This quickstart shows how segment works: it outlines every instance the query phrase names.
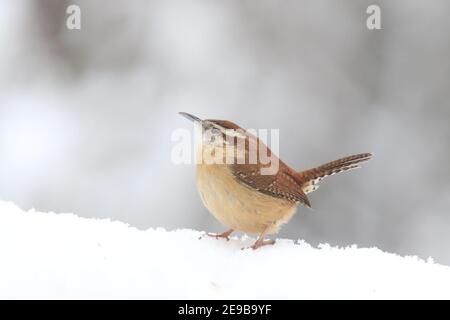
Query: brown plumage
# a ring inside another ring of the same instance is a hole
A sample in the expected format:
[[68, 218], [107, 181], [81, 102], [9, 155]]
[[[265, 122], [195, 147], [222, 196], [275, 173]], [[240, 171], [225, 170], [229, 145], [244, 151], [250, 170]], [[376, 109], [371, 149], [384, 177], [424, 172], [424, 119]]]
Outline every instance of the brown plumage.
[[307, 194], [318, 189], [317, 183], [321, 181], [325, 177], [349, 170], [360, 168], [359, 164], [372, 158], [372, 154], [368, 153], [363, 153], [361, 154], [353, 155], [336, 160], [317, 167], [307, 170], [296, 173], [296, 181], [302, 185], [303, 191]]
[[[250, 187], [262, 193], [279, 198], [301, 203], [308, 207], [312, 207], [307, 194], [318, 189], [317, 183], [326, 177], [334, 174], [353, 169], [359, 168], [358, 164], [371, 159], [372, 154], [368, 153], [359, 154], [350, 156], [333, 161], [312, 169], [298, 172], [287, 165], [280, 159], [276, 157], [279, 162], [279, 171], [274, 175], [260, 175], [260, 168], [268, 165], [262, 164], [258, 153], [257, 164], [232, 164], [231, 167], [236, 178]], [[246, 143], [246, 148], [247, 158], [251, 145], [256, 146], [259, 144], [267, 149], [267, 156], [275, 157], [270, 149], [256, 137], [247, 132], [248, 139], [257, 141], [254, 144]], [[211, 119], [210, 121], [227, 129], [239, 130], [246, 131], [237, 125], [227, 120], [219, 120]]]
[[[201, 163], [197, 165], [197, 184], [203, 203], [216, 218], [231, 229], [222, 234], [216, 234], [212, 236], [228, 238], [233, 230], [252, 233], [260, 233], [260, 237], [252, 247], [254, 249], [267, 244], [273, 244], [273, 240], [264, 240], [265, 235], [277, 232], [282, 224], [288, 222], [295, 212], [299, 203], [311, 208], [307, 194], [319, 188], [317, 183], [327, 176], [352, 169], [358, 168], [360, 163], [371, 159], [372, 155], [368, 153], [364, 153], [342, 158], [308, 170], [302, 171], [294, 170], [273, 154], [271, 150], [257, 138], [232, 122], [224, 120], [203, 120], [188, 114], [182, 114], [190, 119], [202, 124], [203, 130], [216, 129], [222, 140], [212, 139], [203, 143], [203, 147], [200, 151], [200, 157], [204, 157], [204, 152], [214, 152], [219, 149], [225, 150], [222, 155], [231, 155], [235, 161], [230, 164], [209, 164]], [[273, 174], [267, 175], [261, 174], [261, 169], [269, 167], [272, 163], [265, 163], [258, 152], [260, 148], [264, 148], [268, 158], [278, 162], [278, 170]], [[255, 163], [249, 163], [251, 153], [257, 155]], [[233, 140], [233, 149], [226, 142], [227, 138]], [[236, 135], [230, 135], [230, 129], [240, 133]]]

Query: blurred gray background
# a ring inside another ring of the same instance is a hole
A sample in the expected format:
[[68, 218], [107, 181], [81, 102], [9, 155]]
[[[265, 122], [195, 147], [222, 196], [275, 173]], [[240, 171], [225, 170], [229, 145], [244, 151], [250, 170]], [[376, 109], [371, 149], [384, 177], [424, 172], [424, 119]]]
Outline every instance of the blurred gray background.
[[[445, 0], [346, 1], [300, 0], [165, 1], [45, 0], [0, 0], [0, 199], [14, 202], [25, 209], [34, 207], [41, 211], [72, 212], [85, 217], [109, 218], [126, 222], [140, 229], [160, 226], [168, 229], [181, 228], [217, 231], [224, 230], [203, 207], [195, 189], [195, 165], [175, 165], [169, 160], [172, 147], [171, 134], [177, 128], [193, 128], [176, 112], [186, 111], [201, 117], [233, 120], [245, 128], [280, 128], [280, 153], [285, 162], [297, 169], [304, 169], [354, 153], [372, 151], [376, 157], [361, 170], [327, 179], [311, 197], [314, 210], [301, 209], [278, 236], [296, 239], [301, 238], [312, 244], [375, 246], [390, 252], [436, 258], [438, 262], [450, 264], [450, 150], [449, 146], [450, 132], [450, 2]], [[381, 5], [382, 30], [369, 31], [366, 27], [366, 8], [371, 4]], [[66, 25], [66, 7], [78, 3], [82, 11], [82, 30], [67, 30]]]

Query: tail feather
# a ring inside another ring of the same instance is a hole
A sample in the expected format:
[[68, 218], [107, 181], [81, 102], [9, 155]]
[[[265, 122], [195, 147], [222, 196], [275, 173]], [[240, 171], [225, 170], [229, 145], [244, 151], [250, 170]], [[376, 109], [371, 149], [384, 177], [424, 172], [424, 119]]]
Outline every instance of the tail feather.
[[297, 182], [301, 184], [303, 192], [307, 194], [314, 191], [318, 189], [317, 183], [321, 181], [323, 178], [342, 172], [358, 168], [360, 167], [359, 163], [370, 160], [372, 157], [372, 153], [363, 153], [342, 158], [325, 164], [315, 168], [304, 171], [298, 172], [296, 176]]

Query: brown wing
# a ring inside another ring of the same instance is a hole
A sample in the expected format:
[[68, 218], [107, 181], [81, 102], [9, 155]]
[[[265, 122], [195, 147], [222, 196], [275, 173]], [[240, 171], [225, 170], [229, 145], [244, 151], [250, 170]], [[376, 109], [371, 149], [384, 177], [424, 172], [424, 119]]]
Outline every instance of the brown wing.
[[294, 202], [299, 202], [309, 207], [311, 207], [309, 200], [301, 188], [287, 171], [280, 168], [277, 174], [273, 175], [261, 175], [259, 166], [253, 165], [236, 164], [232, 166], [235, 177], [248, 186], [264, 194]]
[[233, 173], [237, 179], [246, 185], [264, 194], [293, 202], [299, 202], [309, 207], [311, 207], [309, 200], [304, 192], [303, 193], [302, 187], [294, 178], [295, 172], [278, 158], [274, 156], [269, 148], [268, 148], [254, 136], [249, 135], [248, 139], [255, 139], [260, 146], [264, 146], [266, 149], [267, 156], [279, 162], [279, 169], [274, 175], [265, 175], [261, 173], [261, 168], [267, 167], [271, 164], [262, 164], [258, 151], [257, 156], [257, 164], [248, 164], [248, 159], [249, 149], [254, 152], [254, 150], [250, 149], [248, 142], [245, 146], [246, 164], [242, 164], [236, 163], [231, 165]]

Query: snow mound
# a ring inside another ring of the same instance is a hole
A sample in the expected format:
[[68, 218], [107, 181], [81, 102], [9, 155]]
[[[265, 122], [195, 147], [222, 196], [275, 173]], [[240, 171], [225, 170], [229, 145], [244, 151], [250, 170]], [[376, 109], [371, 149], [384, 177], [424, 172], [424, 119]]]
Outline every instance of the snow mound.
[[49, 298], [66, 299], [127, 298], [229, 299], [286, 299], [331, 298], [450, 298], [450, 268], [413, 257], [404, 257], [383, 252], [375, 248], [335, 248], [325, 245], [315, 248], [303, 242], [279, 239], [275, 246], [265, 247], [255, 251], [240, 249], [249, 245], [255, 240], [247, 237], [233, 238], [230, 242], [208, 238], [199, 239], [203, 233], [191, 230], [167, 231], [161, 228], [140, 231], [123, 223], [115, 221], [81, 218], [71, 214], [40, 213], [33, 210], [25, 212], [13, 204], [0, 201], [0, 298]]

